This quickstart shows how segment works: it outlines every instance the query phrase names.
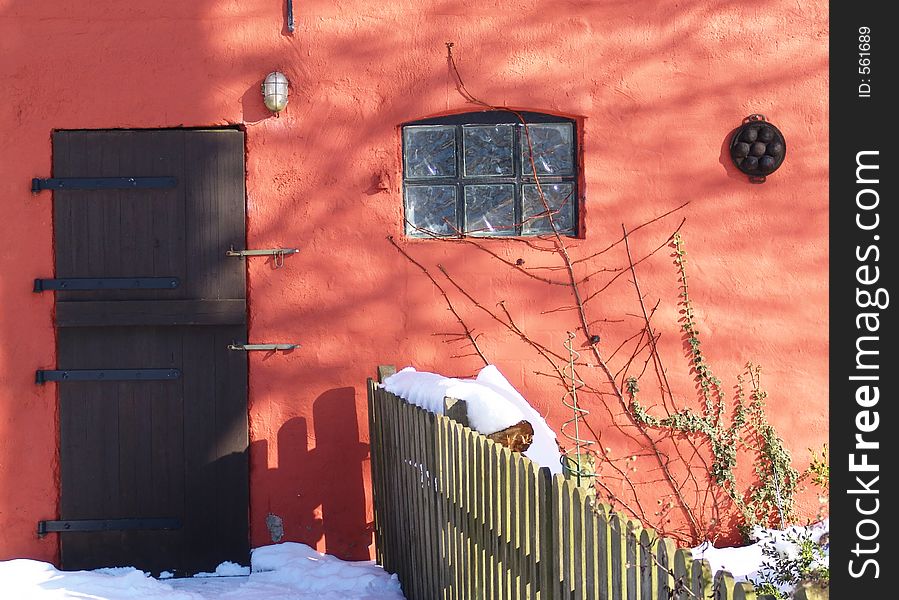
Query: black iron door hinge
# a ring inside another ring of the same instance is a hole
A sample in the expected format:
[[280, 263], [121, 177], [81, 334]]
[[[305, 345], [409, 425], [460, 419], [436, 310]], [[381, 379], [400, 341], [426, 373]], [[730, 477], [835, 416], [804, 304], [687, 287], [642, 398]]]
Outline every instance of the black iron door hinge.
[[102, 178], [49, 178], [45, 179], [37, 178], [32, 178], [32, 192], [36, 194], [43, 190], [97, 190], [120, 189], [169, 189], [177, 186], [177, 177], [104, 177]]
[[43, 384], [48, 381], [57, 382], [85, 382], [108, 381], [151, 381], [172, 380], [180, 378], [182, 374], [179, 369], [118, 369], [84, 370], [74, 369], [76, 370], [36, 370], [36, 384]]
[[83, 278], [35, 279], [33, 292], [52, 291], [86, 291], [109, 290], [158, 289], [174, 289], [180, 286], [180, 279], [176, 277], [141, 277], [136, 278]]
[[176, 530], [182, 528], [181, 520], [177, 518], [128, 518], [124, 519], [69, 520], [51, 520], [39, 521], [37, 530], [38, 536], [43, 536], [49, 533], [78, 532], [116, 531], [137, 530]]

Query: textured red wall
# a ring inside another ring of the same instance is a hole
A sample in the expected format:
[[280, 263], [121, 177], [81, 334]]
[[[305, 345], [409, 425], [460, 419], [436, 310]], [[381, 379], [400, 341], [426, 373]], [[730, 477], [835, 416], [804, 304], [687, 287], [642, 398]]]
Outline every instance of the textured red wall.
[[[295, 3], [296, 32], [284, 31], [283, 3], [258, 0], [130, 3], [0, 0], [0, 139], [4, 140], [0, 193], [7, 215], [0, 224], [0, 557], [55, 558], [56, 539], [35, 537], [35, 522], [55, 516], [57, 497], [57, 416], [55, 387], [33, 385], [34, 369], [55, 365], [51, 294], [32, 294], [31, 280], [53, 273], [50, 195], [30, 196], [29, 179], [50, 174], [52, 129], [246, 125], [249, 247], [300, 247], [279, 271], [259, 259], [249, 261], [250, 339], [303, 343], [293, 353], [250, 358], [251, 522], [253, 545], [269, 542], [264, 518], [270, 511], [283, 517], [287, 537], [348, 558], [369, 557], [371, 515], [364, 382], [379, 362], [468, 375], [479, 367], [476, 359], [450, 359], [462, 350], [431, 334], [457, 330], [438, 292], [387, 243], [388, 234], [402, 239], [401, 163], [398, 125], [408, 120], [476, 108], [459, 95], [448, 67], [445, 42], [451, 41], [468, 90], [490, 103], [578, 117], [582, 128], [585, 239], [572, 242], [572, 255], [587, 256], [620, 237], [622, 222], [632, 227], [689, 201], [689, 206], [633, 236], [635, 255], [665, 239], [682, 218], [704, 348], [729, 390], [747, 359], [764, 365], [772, 420], [802, 469], [827, 433], [827, 3], [773, 0], [751, 3], [678, 2], [432, 1], [416, 3], [312, 0]], [[500, 300], [558, 352], [571, 314], [534, 315], [535, 309], [571, 304], [569, 296], [497, 266], [488, 255], [461, 243], [401, 242], [409, 252], [428, 265], [442, 264], [490, 307]], [[525, 346], [466, 307], [465, 316], [484, 333], [483, 349], [515, 385], [558, 425], [566, 418], [554, 386], [532, 372], [545, 368]], [[748, 113], [766, 113], [788, 138], [787, 162], [763, 185], [751, 185], [728, 164], [727, 136]], [[640, 266], [641, 287], [650, 303], [662, 299], [656, 319], [678, 397], [694, 398], [677, 329], [676, 276], [667, 251]], [[590, 309], [592, 319], [626, 319], [599, 325], [606, 345], [639, 326], [632, 286], [622, 277]], [[293, 86], [290, 104], [278, 119], [261, 105], [259, 83], [275, 68], [287, 74]], [[485, 245], [503, 257], [537, 265], [545, 256], [516, 242], [491, 241]], [[603, 444], [623, 453], [627, 442], [608, 426], [615, 417], [594, 402], [594, 426], [605, 431]], [[622, 264], [621, 246], [595, 265]], [[803, 515], [815, 515], [815, 497], [803, 496]]]

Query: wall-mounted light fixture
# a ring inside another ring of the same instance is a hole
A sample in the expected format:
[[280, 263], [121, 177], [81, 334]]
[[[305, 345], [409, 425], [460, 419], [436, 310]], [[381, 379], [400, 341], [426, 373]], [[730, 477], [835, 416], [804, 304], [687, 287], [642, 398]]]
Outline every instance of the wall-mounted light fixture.
[[783, 162], [786, 154], [786, 145], [784, 137], [778, 128], [769, 122], [763, 114], [753, 114], [745, 118], [742, 126], [735, 131], [730, 145], [730, 154], [733, 162], [738, 169], [749, 176], [749, 181], [753, 183], [763, 183], [769, 175], [779, 168]]
[[265, 106], [274, 113], [278, 113], [284, 109], [288, 102], [288, 81], [285, 75], [280, 72], [276, 71], [267, 75], [262, 84], [261, 89]]

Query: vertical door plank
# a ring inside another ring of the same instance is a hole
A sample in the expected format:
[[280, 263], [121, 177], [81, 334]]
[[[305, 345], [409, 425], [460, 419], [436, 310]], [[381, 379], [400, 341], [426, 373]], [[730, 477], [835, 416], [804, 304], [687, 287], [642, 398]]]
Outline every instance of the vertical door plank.
[[[215, 464], [215, 491], [217, 495], [216, 516], [218, 524], [229, 523], [228, 527], [218, 527], [215, 545], [220, 556], [232, 556], [241, 558], [240, 564], [249, 564], [249, 535], [247, 518], [249, 490], [248, 448], [249, 443], [247, 406], [246, 401], [248, 390], [248, 358], [245, 352], [228, 350], [228, 344], [246, 334], [246, 326], [238, 325], [209, 328], [215, 333], [211, 339], [212, 347], [206, 350], [215, 357], [214, 380], [205, 382], [214, 388], [215, 442], [214, 448]], [[185, 328], [186, 335], [191, 335], [191, 331], [199, 328]]]
[[245, 247], [245, 169], [242, 155], [228, 150], [236, 145], [243, 147], [243, 132], [233, 130], [202, 131], [200, 135], [187, 135], [185, 145], [185, 164], [190, 166], [191, 176], [185, 183], [185, 193], [193, 200], [188, 205], [187, 220], [187, 285], [185, 292], [197, 297], [216, 299], [245, 297], [245, 261], [224, 255], [231, 245], [238, 249]]
[[185, 551], [202, 558], [204, 563], [213, 560], [214, 549], [208, 547], [207, 539], [217, 539], [216, 498], [216, 437], [215, 414], [216, 404], [213, 384], [207, 377], [215, 373], [216, 357], [213, 351], [214, 333], [201, 328], [182, 338], [184, 362], [182, 370], [182, 378], [184, 390], [184, 421], [182, 429], [185, 452], [184, 476], [186, 481], [184, 515]]

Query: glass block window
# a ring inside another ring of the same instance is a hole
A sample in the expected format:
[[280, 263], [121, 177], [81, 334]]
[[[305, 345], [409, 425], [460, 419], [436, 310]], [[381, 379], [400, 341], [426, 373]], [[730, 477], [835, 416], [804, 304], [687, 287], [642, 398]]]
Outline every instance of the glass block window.
[[561, 235], [577, 236], [577, 154], [575, 121], [565, 118], [537, 113], [521, 113], [528, 123], [527, 132], [516, 115], [505, 111], [482, 111], [407, 123], [402, 129], [406, 234], [413, 237], [481, 236], [486, 237], [552, 235], [551, 217]]

